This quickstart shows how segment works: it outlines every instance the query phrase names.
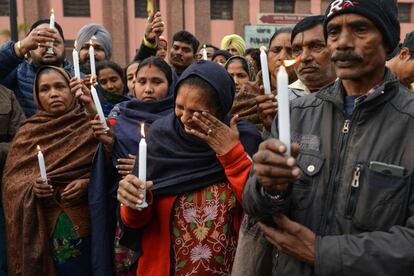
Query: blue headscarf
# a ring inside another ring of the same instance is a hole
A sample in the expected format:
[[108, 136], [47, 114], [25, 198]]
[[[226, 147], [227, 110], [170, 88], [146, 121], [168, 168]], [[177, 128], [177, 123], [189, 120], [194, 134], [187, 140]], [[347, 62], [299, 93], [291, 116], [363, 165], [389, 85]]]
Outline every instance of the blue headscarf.
[[[139, 142], [141, 138], [139, 128], [140, 122], [145, 122], [146, 126], [150, 125], [156, 120], [173, 112], [173, 90], [176, 77], [172, 72], [172, 81], [169, 85], [169, 92], [166, 98], [156, 102], [142, 102], [135, 98], [120, 103], [115, 106], [116, 112], [110, 112], [117, 114], [114, 130], [115, 139], [111, 161], [106, 158], [106, 154], [101, 144], [94, 157], [91, 175], [91, 180], [88, 189], [88, 201], [90, 209], [91, 221], [91, 245], [92, 265], [93, 275], [111, 276], [113, 271], [113, 255], [115, 230], [118, 202], [116, 198], [116, 193], [121, 177], [115, 167], [118, 158], [128, 158], [128, 154], [135, 154], [138, 149]], [[129, 248], [135, 250], [135, 262], [140, 253], [138, 245], [134, 242], [131, 242], [131, 237], [138, 237], [137, 233], [126, 228], [123, 231], [123, 237], [127, 242]]]
[[[180, 120], [173, 113], [154, 122], [149, 132], [147, 142], [148, 146], [147, 179], [152, 180], [154, 184], [152, 191], [157, 195], [175, 195], [194, 190], [227, 180], [224, 170], [215, 153], [208, 144], [194, 136], [186, 133]], [[182, 74], [175, 87], [175, 98], [181, 82], [191, 76], [198, 76], [207, 82], [214, 88], [224, 114], [228, 114], [232, 106], [235, 88], [233, 79], [223, 67], [213, 62], [207, 61], [198, 61], [187, 68]], [[251, 156], [256, 152], [261, 139], [260, 134], [254, 125], [248, 122], [240, 121], [237, 126], [240, 133], [240, 139], [247, 153]], [[226, 115], [220, 120], [229, 125], [230, 118]], [[137, 171], [137, 162], [134, 170]]]

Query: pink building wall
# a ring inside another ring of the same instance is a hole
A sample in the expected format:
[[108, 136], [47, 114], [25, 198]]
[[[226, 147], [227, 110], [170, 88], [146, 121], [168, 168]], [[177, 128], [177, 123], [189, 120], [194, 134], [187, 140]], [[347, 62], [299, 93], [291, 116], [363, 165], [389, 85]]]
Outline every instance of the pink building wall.
[[[70, 40], [74, 40], [80, 28], [84, 25], [93, 22], [103, 24], [103, 0], [90, 0], [90, 17], [63, 17], [63, 1], [46, 0], [55, 11], [56, 19], [63, 27], [66, 39]], [[183, 0], [184, 10], [185, 17], [183, 21], [185, 29], [193, 33], [196, 33], [196, 20], [206, 21], [210, 26], [210, 42], [219, 47], [222, 37], [235, 32], [235, 20], [211, 20], [208, 18], [195, 18], [195, 14], [196, 0]], [[124, 38], [128, 44], [128, 48], [127, 59], [130, 60], [134, 57], [136, 50], [139, 46], [143, 37], [146, 18], [135, 18], [134, 9], [134, 0], [127, 0], [128, 36]], [[248, 6], [243, 8], [248, 9], [248, 16], [249, 24], [257, 24], [257, 16], [260, 11], [260, 4], [261, 0], [248, 0]], [[321, 13], [326, 1], [318, 0], [310, 0], [310, 11], [315, 14]], [[160, 10], [165, 22], [167, 22], [167, 6], [172, 5], [171, 0], [160, 0]], [[404, 39], [406, 33], [414, 30], [414, 23], [401, 23], [401, 39]], [[17, 0], [18, 14], [18, 23], [24, 23], [23, 13], [23, 0]], [[4, 16], [0, 18], [0, 30], [9, 29], [9, 18]], [[414, 0], [399, 0], [398, 3], [414, 3]], [[6, 42], [7, 38], [0, 35], [0, 43]], [[168, 27], [166, 25], [164, 35], [168, 34]], [[237, 6], [237, 0], [234, 3], [234, 8], [241, 8]], [[412, 17], [414, 20], [414, 7], [412, 10]], [[29, 26], [34, 22], [26, 22]], [[169, 43], [172, 37], [168, 37]], [[116, 32], [116, 29], [111, 31]]]
[[[20, 24], [24, 23], [23, 12], [23, 0], [17, 0], [17, 20], [18, 24]], [[0, 16], [0, 30], [9, 29], [10, 31], [10, 24], [9, 17], [7, 16]], [[7, 41], [9, 39], [7, 37], [3, 36], [0, 35], [0, 44], [1, 44]]]

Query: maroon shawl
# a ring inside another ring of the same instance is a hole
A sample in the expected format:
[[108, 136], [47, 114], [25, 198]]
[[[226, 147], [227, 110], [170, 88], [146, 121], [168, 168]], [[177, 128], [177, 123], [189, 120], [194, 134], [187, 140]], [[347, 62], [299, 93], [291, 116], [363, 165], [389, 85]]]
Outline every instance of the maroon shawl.
[[[39, 199], [35, 196], [33, 189], [35, 181], [40, 175], [38, 163], [36, 146], [39, 144], [44, 155], [47, 174], [55, 191], [63, 188], [71, 182], [77, 179], [88, 178], [90, 170], [92, 159], [98, 143], [94, 138], [86, 115], [80, 106], [74, 104], [71, 110], [63, 115], [57, 116], [41, 111], [24, 122], [12, 143], [10, 147], [4, 170], [2, 186], [3, 205], [6, 219], [7, 252], [9, 275], [56, 275], [50, 248], [50, 220], [49, 216], [53, 210], [53, 198]], [[56, 208], [58, 213], [62, 210]]]

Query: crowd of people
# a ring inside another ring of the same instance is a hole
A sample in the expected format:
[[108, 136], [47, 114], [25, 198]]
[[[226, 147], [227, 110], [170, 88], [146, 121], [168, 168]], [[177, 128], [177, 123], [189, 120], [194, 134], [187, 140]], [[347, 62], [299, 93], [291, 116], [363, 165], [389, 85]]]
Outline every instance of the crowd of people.
[[[414, 81], [414, 31], [401, 42], [396, 0], [331, 0], [324, 15], [307, 16], [293, 26], [278, 28], [266, 46], [267, 66], [262, 68], [260, 48], [247, 49], [244, 39], [235, 33], [224, 36], [219, 47], [201, 42], [187, 30], [178, 31], [170, 40], [163, 35], [165, 24], [159, 11], [148, 17], [142, 42], [133, 60], [124, 68], [112, 61], [112, 36], [102, 25], [91, 23], [81, 28], [75, 40], [79, 55], [80, 77], [76, 77], [74, 66], [64, 57], [64, 31], [58, 23], [51, 29], [47, 19], [37, 20], [23, 40], [5, 42], [0, 48], [0, 161], [1, 183], [0, 219], [0, 275], [152, 275], [312, 276], [347, 275], [412, 275], [414, 271], [414, 94], [409, 89]], [[278, 73], [283, 66], [287, 71], [291, 144], [279, 141], [278, 100]], [[263, 71], [268, 70], [271, 93], [265, 93]], [[93, 46], [96, 66], [92, 69], [89, 54]], [[93, 96], [97, 92], [99, 104]], [[105, 117], [103, 122], [99, 105]]]

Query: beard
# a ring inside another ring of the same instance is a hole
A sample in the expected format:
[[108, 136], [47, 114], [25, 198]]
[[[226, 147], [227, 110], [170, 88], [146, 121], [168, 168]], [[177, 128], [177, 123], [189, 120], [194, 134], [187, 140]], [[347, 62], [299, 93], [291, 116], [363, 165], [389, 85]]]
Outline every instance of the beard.
[[49, 65], [58, 67], [62, 67], [64, 63], [65, 59], [64, 55], [60, 55], [62, 56], [56, 56], [56, 58], [51, 60], [46, 60], [41, 57], [33, 56], [31, 57], [32, 59], [33, 64], [37, 67], [40, 67], [44, 65]]

